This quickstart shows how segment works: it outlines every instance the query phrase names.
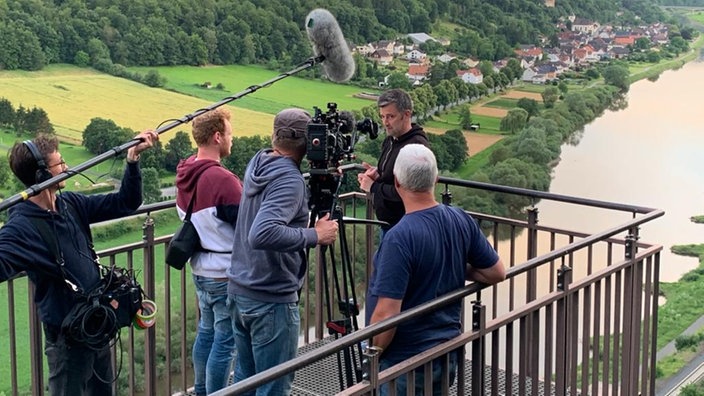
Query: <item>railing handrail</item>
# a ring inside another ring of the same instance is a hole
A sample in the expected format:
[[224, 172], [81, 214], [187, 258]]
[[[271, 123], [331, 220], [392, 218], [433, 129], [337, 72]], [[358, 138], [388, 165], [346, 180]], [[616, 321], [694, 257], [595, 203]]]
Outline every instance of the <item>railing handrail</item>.
[[[252, 390], [283, 375], [289, 373], [341, 351], [348, 347], [369, 339], [378, 334], [395, 327], [404, 322], [421, 316], [438, 309], [491, 286], [475, 282], [464, 287], [400, 313], [394, 316], [359, 330], [277, 366], [264, 371], [252, 376], [218, 392], [214, 395], [228, 395], [232, 392], [244, 392]], [[664, 210], [653, 209], [643, 217], [632, 219], [620, 225], [599, 233], [590, 236], [529, 260], [506, 271], [506, 281], [546, 263], [553, 261], [597, 242], [603, 240], [664, 215]]]

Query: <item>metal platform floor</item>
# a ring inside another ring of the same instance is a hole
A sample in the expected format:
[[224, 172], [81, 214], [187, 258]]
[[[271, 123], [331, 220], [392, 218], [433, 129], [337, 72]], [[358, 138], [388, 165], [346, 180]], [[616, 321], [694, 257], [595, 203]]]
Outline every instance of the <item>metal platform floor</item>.
[[[296, 371], [292, 389], [292, 396], [327, 396], [334, 395], [340, 391], [340, 373], [337, 355], [333, 355]], [[498, 374], [498, 392], [499, 396], [512, 395], [519, 395], [519, 378], [518, 374], [513, 374], [511, 393], [506, 393], [506, 372], [502, 369]], [[331, 336], [299, 348], [298, 354], [301, 355], [320, 347], [334, 340]], [[471, 363], [468, 359], [465, 363], [464, 377], [466, 386], [465, 394], [470, 395], [472, 389], [471, 378], [472, 374]], [[484, 372], [485, 390], [484, 394], [491, 394], [491, 367], [486, 367]], [[526, 395], [532, 394], [532, 381], [529, 377], [525, 381]], [[538, 384], [538, 395], [545, 395], [544, 384], [541, 380]], [[450, 390], [449, 395], [457, 395], [457, 380]], [[194, 395], [192, 387], [186, 395]], [[232, 375], [229, 382], [232, 383]], [[554, 390], [550, 394], [555, 395]]]

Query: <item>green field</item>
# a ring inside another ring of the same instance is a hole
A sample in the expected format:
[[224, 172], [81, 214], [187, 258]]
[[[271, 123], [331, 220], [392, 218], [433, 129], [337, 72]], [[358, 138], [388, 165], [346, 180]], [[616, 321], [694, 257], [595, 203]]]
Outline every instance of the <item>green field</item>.
[[[65, 65], [53, 65], [39, 72], [7, 71], [0, 72], [0, 80], [2, 84], [1, 96], [7, 98], [16, 109], [21, 105], [26, 108], [39, 107], [46, 111], [59, 136], [68, 141], [80, 143], [82, 139], [82, 133], [92, 118], [98, 117], [113, 120], [117, 125], [138, 131], [148, 128], [155, 128], [166, 120], [182, 117], [211, 104], [209, 101], [160, 89], [151, 88], [135, 82], [86, 69]], [[273, 117], [269, 114], [233, 107], [234, 116], [238, 121], [234, 132], [240, 136], [266, 133], [270, 130]], [[174, 135], [176, 130], [190, 130], [188, 125], [163, 134], [164, 143]]]
[[516, 107], [517, 107], [518, 99], [508, 98], [500, 98], [491, 101], [484, 104], [484, 106], [489, 107], [499, 108], [506, 109], [512, 109]]
[[690, 13], [687, 15], [691, 20], [704, 24], [704, 12], [702, 11], [698, 11]]
[[[434, 116], [433, 119], [425, 123], [427, 127], [447, 130], [456, 129], [460, 129], [459, 117], [456, 109], [453, 109], [438, 116]], [[500, 125], [501, 119], [499, 118], [481, 115], [476, 115], [472, 114], [471, 119], [473, 123], [477, 123], [481, 125], [480, 129], [477, 132], [484, 134], [496, 134], [500, 135], [504, 133], [500, 129]]]
[[[370, 100], [355, 98], [354, 95], [361, 93], [361, 89], [352, 85], [338, 84], [316, 80], [307, 80], [291, 75], [267, 87], [259, 88], [254, 92], [232, 102], [233, 106], [274, 115], [279, 111], [288, 107], [300, 107], [311, 111], [315, 105], [325, 111], [328, 102], [336, 102], [340, 110], [356, 110], [376, 103]], [[150, 70], [156, 70], [167, 79], [165, 88], [171, 90], [215, 102], [227, 97], [247, 90], [254, 85], [260, 85], [278, 76], [278, 72], [264, 69], [256, 66], [230, 65], [226, 66], [212, 66], [204, 67], [182, 66], [151, 68], [130, 68], [130, 70], [145, 73]], [[209, 81], [213, 88], [207, 89], [199, 85]], [[219, 90], [214, 87], [221, 83], [225, 90]]]

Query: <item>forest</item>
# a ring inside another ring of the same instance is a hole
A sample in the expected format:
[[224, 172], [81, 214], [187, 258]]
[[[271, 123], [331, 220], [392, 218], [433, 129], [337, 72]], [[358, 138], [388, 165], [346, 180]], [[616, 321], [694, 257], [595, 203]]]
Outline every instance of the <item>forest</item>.
[[441, 23], [451, 23], [453, 39], [448, 51], [493, 61], [508, 56], [518, 44], [537, 44], [541, 38], [555, 37], [555, 24], [562, 16], [571, 15], [593, 19], [601, 23], [630, 24], [666, 20], [656, 3], [642, 0], [558, 0], [554, 8], [546, 7], [541, 0], [327, 0], [283, 0], [274, 2], [262, 0], [56, 0], [2, 0], [0, 8], [0, 70], [39, 70], [48, 64], [65, 63], [86, 66], [119, 75], [118, 67], [141, 66], [227, 64], [255, 64], [289, 66], [309, 57], [312, 53], [303, 28], [305, 17], [313, 8], [326, 8], [335, 15], [348, 41], [357, 44], [383, 39], [392, 39], [404, 34], [416, 32], [434, 33]]

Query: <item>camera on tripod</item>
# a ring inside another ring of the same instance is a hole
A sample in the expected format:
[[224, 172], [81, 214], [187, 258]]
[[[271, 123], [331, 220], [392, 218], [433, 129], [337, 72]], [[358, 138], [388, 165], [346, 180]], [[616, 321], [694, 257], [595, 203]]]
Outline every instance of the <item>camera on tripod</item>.
[[359, 137], [357, 133], [368, 134], [371, 140], [378, 136], [378, 124], [370, 119], [366, 118], [356, 123], [352, 113], [347, 111], [337, 111], [337, 103], [329, 102], [327, 106], [327, 112], [323, 113], [318, 107], [314, 107], [314, 115], [307, 129], [307, 158], [310, 162], [311, 174], [326, 173], [337, 168], [343, 160], [352, 160], [354, 147]]

